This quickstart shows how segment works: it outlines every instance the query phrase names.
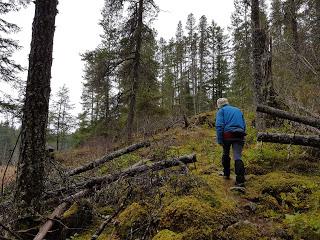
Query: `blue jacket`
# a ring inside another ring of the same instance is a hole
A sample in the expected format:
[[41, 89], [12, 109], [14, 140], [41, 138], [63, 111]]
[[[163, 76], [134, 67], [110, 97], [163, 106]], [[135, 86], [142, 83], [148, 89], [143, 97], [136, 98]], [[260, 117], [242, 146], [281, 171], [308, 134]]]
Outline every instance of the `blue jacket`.
[[218, 144], [222, 144], [223, 142], [223, 133], [226, 132], [244, 132], [244, 134], [246, 130], [246, 126], [243, 114], [240, 109], [237, 108], [230, 105], [225, 105], [220, 109], [219, 109], [216, 115], [216, 126], [217, 140]]

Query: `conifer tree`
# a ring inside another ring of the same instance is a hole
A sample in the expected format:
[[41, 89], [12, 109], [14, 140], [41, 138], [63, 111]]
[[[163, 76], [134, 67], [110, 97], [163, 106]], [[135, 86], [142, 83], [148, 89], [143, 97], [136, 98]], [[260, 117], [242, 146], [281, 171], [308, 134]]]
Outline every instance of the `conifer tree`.
[[18, 165], [17, 170], [17, 186], [15, 194], [15, 202], [20, 217], [30, 216], [34, 216], [35, 212], [39, 212], [41, 204], [40, 200], [44, 190], [44, 164], [46, 156], [46, 133], [48, 117], [50, 90], [50, 85], [52, 58], [53, 42], [55, 27], [55, 19], [57, 12], [58, 0], [35, 0], [35, 15], [33, 23], [33, 29], [30, 54], [29, 57], [29, 66], [25, 102], [23, 110], [23, 114], [21, 132], [21, 140]]
[[199, 58], [199, 86], [197, 102], [197, 112], [201, 112], [205, 110], [208, 110], [208, 100], [206, 92], [206, 83], [208, 82], [209, 58], [209, 48], [208, 43], [209, 39], [208, 28], [207, 17], [203, 15], [200, 19], [199, 24], [199, 46], [198, 50]]
[[69, 90], [64, 84], [56, 94], [55, 98], [50, 105], [49, 123], [50, 129], [55, 136], [56, 142], [56, 149], [57, 151], [61, 150], [65, 148], [65, 142], [67, 134], [69, 134], [74, 125], [75, 120], [71, 113], [73, 106], [70, 101]]

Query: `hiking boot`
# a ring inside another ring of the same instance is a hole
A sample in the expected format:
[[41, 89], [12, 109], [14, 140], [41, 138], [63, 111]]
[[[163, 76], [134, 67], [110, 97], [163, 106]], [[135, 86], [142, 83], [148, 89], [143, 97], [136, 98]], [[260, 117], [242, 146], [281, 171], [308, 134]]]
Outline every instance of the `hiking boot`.
[[236, 181], [235, 184], [236, 187], [240, 187], [244, 188], [245, 186], [244, 182], [240, 183]]
[[222, 176], [224, 179], [229, 180], [230, 179], [230, 175], [225, 175], [224, 172], [219, 172], [219, 176]]
[[245, 180], [245, 171], [244, 164], [242, 160], [236, 160], [235, 162], [235, 166], [236, 180], [236, 184], [244, 184]]

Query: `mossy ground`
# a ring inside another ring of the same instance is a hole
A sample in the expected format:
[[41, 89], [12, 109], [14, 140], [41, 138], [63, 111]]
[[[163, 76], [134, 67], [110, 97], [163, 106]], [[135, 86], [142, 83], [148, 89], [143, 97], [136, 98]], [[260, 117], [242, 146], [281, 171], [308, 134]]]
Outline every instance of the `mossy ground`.
[[[256, 142], [256, 130], [250, 126], [254, 116], [248, 113], [247, 118], [248, 131], [243, 157], [248, 172], [245, 195], [230, 191], [230, 187], [234, 185], [234, 180], [225, 180], [217, 174], [223, 169], [220, 162], [222, 148], [215, 143], [215, 129], [209, 124], [193, 125], [187, 129], [177, 128], [153, 136], [153, 145], [148, 149], [144, 149], [123, 157], [118, 161], [106, 164], [102, 169], [99, 174], [109, 173], [115, 169], [119, 170], [146, 158], [154, 161], [192, 153], [197, 153], [197, 163], [189, 165], [189, 171], [186, 175], [179, 167], [154, 174], [144, 176], [142, 180], [129, 183], [136, 189], [127, 207], [118, 217], [114, 224], [110, 226], [99, 239], [151, 239], [155, 240], [220, 239], [319, 239], [320, 233], [320, 192], [319, 161], [315, 161], [300, 147]], [[89, 229], [82, 234], [72, 239], [89, 239], [101, 221], [97, 218]], [[99, 203], [97, 211], [102, 213], [106, 208], [114, 209]], [[290, 126], [285, 125], [280, 131], [290, 131]], [[137, 183], [143, 183], [150, 182], [150, 189]], [[214, 119], [214, 112], [205, 115]]]

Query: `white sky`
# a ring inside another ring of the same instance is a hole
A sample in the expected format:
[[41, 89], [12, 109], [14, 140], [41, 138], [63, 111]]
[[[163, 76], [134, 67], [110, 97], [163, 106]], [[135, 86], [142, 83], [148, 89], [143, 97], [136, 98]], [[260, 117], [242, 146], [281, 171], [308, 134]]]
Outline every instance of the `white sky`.
[[[81, 99], [83, 67], [83, 63], [79, 55], [87, 50], [93, 50], [100, 42], [99, 34], [101, 33], [101, 28], [97, 25], [101, 17], [101, 11], [103, 6], [104, 0], [60, 0], [58, 7], [59, 14], [56, 19], [56, 29], [55, 34], [51, 85], [53, 95], [64, 83], [70, 90], [71, 100], [76, 106], [75, 113], [81, 112]], [[154, 27], [158, 32], [158, 37], [163, 37], [167, 39], [175, 36], [178, 21], [181, 20], [184, 27], [188, 13], [193, 13], [198, 21], [202, 15], [207, 15], [209, 24], [213, 18], [218, 24], [226, 29], [230, 22], [231, 14], [233, 10], [233, 0], [155, 0], [161, 10], [157, 19], [154, 23]], [[23, 49], [15, 54], [16, 61], [24, 66], [28, 66], [28, 56], [30, 49], [32, 23], [34, 12], [34, 7], [32, 3], [28, 8], [9, 15], [4, 19], [15, 23], [22, 28], [22, 31], [12, 36], [14, 39], [18, 39]], [[26, 72], [22, 77], [26, 80]]]

